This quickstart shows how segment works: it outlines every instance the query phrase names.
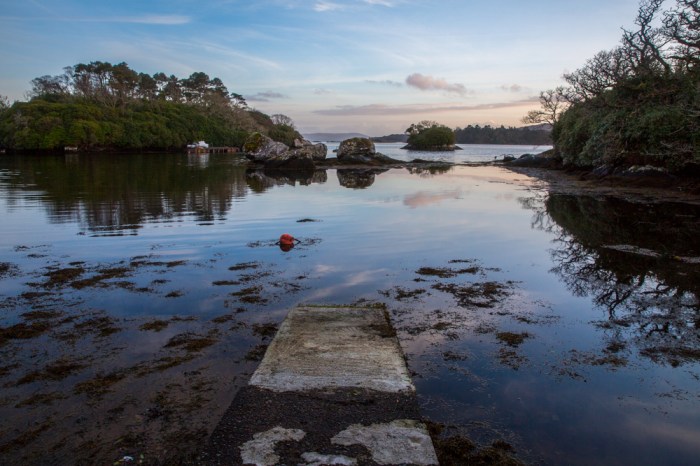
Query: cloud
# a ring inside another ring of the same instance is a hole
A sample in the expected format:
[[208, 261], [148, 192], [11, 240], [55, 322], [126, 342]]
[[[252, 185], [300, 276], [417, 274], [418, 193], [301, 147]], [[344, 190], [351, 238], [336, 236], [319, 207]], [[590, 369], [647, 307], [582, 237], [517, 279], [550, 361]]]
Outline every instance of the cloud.
[[373, 5], [378, 5], [387, 7], [392, 8], [395, 4], [394, 2], [387, 0], [364, 0], [366, 4]]
[[502, 85], [501, 88], [502, 90], [516, 93], [522, 91], [523, 89], [522, 85], [517, 84], [513, 84], [511, 85]]
[[316, 95], [324, 95], [333, 94], [334, 92], [327, 89], [317, 88], [313, 90], [313, 93]]
[[411, 208], [416, 208], [439, 203], [446, 200], [460, 199], [462, 196], [462, 191], [459, 189], [454, 190], [442, 193], [428, 193], [421, 191], [414, 194], [405, 196], [403, 204]]
[[396, 81], [390, 80], [383, 80], [379, 81], [375, 80], [366, 80], [367, 83], [372, 84], [385, 85], [395, 87], [401, 87], [404, 85], [401, 83]]
[[440, 90], [461, 95], [465, 95], [469, 92], [464, 85], [457, 83], [452, 84], [441, 78], [437, 78], [419, 73], [415, 73], [408, 76], [405, 81], [407, 85], [424, 91], [431, 90]]
[[430, 112], [441, 113], [461, 111], [488, 110], [529, 106], [540, 101], [536, 96], [531, 98], [510, 102], [501, 102], [497, 103], [473, 105], [467, 106], [463, 105], [443, 106], [417, 105], [409, 105], [391, 106], [380, 104], [373, 104], [361, 106], [337, 106], [336, 108], [316, 110], [312, 113], [329, 116], [345, 116], [392, 115], [419, 114], [424, 114]]
[[339, 10], [344, 8], [344, 6], [336, 3], [329, 2], [323, 1], [319, 1], [314, 5], [313, 9], [318, 12], [322, 12]]
[[288, 98], [288, 96], [280, 93], [269, 91], [261, 92], [249, 97], [245, 97], [246, 101], [262, 102], [268, 102], [272, 99], [283, 99]]

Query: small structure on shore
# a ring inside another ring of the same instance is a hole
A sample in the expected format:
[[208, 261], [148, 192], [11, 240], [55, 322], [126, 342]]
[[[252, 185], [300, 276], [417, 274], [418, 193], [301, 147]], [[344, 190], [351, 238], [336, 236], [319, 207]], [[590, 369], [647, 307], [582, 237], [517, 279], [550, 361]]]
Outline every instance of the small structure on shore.
[[202, 153], [208, 153], [209, 151], [209, 144], [204, 141], [198, 141], [198, 142], [190, 144], [187, 145], [187, 148], [188, 152], [193, 153], [201, 154]]

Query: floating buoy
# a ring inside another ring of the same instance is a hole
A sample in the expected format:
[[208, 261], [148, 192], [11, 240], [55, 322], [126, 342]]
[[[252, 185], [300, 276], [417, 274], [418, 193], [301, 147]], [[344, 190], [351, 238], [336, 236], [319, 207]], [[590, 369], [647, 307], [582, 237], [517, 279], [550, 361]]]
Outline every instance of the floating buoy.
[[295, 241], [295, 238], [289, 234], [285, 233], [280, 236], [279, 243], [282, 246], [293, 246]]

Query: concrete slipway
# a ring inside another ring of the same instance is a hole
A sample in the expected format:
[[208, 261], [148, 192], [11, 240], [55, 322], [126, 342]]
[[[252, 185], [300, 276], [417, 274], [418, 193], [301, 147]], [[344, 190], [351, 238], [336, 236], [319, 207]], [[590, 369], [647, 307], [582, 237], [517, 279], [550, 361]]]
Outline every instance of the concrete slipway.
[[294, 308], [282, 324], [248, 386], [240, 391], [216, 428], [201, 458], [204, 464], [307, 465], [437, 465], [438, 461], [430, 438], [424, 425], [417, 421], [419, 415], [413, 386], [397, 338], [384, 310], [375, 308], [335, 307], [309, 307]]

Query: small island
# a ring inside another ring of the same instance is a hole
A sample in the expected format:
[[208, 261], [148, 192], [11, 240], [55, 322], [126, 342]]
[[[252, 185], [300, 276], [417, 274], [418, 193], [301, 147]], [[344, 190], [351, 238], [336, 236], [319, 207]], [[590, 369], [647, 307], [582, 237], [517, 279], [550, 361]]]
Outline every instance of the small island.
[[408, 134], [407, 145], [402, 149], [420, 151], [453, 151], [459, 149], [455, 144], [455, 132], [450, 128], [434, 121], [424, 120], [416, 124], [412, 124], [404, 132]]

